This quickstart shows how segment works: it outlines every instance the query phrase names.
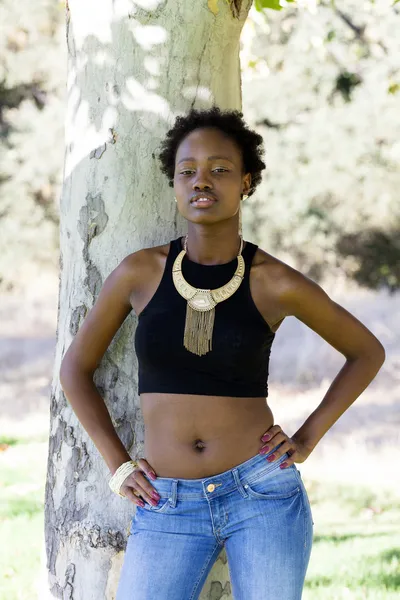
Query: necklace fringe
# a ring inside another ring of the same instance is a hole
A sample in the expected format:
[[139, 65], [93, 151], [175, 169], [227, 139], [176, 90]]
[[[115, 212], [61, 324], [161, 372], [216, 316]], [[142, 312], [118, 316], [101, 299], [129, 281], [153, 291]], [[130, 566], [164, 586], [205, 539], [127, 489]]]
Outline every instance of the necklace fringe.
[[189, 351], [200, 356], [206, 354], [212, 350], [212, 338], [215, 315], [215, 307], [207, 311], [200, 311], [192, 309], [189, 303], [187, 303], [184, 337], [184, 347]]

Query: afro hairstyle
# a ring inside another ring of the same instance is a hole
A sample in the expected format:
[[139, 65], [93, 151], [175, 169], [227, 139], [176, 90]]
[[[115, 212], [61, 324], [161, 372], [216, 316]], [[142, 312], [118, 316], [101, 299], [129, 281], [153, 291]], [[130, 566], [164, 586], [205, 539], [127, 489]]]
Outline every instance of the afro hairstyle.
[[248, 196], [252, 195], [261, 181], [261, 171], [267, 167], [262, 159], [264, 152], [262, 136], [249, 128], [243, 119], [243, 113], [236, 110], [229, 110], [221, 111], [219, 107], [215, 106], [207, 110], [201, 110], [191, 109], [186, 115], [177, 117], [173, 126], [167, 133], [161, 144], [161, 151], [159, 155], [161, 170], [168, 178], [170, 187], [173, 187], [176, 153], [180, 143], [189, 133], [198, 128], [211, 127], [217, 128], [236, 142], [242, 153], [244, 173], [251, 172], [251, 184]]

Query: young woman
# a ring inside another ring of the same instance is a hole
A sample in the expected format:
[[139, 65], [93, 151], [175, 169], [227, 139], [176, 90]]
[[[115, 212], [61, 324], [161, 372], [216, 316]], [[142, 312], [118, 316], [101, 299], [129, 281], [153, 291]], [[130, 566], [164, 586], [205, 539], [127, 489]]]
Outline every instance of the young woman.
[[[223, 546], [226, 550], [234, 600], [300, 600], [312, 544], [313, 522], [307, 494], [295, 463], [303, 463], [326, 432], [371, 382], [384, 361], [384, 349], [375, 336], [353, 316], [331, 299], [316, 283], [249, 241], [243, 241], [239, 222], [241, 201], [254, 193], [264, 168], [261, 136], [247, 127], [239, 111], [221, 111], [215, 107], [207, 111], [195, 111], [178, 118], [163, 143], [160, 159], [162, 170], [174, 188], [178, 209], [188, 223], [187, 234], [160, 246], [142, 249], [126, 257], [107, 279], [95, 303], [63, 359], [60, 373], [62, 386], [76, 414], [98, 448], [111, 471], [110, 487], [136, 505], [117, 594], [118, 600], [191, 600], [198, 598], [203, 585]], [[296, 432], [286, 433], [275, 421], [266, 400], [269, 356], [274, 337], [283, 319], [291, 314], [299, 319], [345, 356], [345, 363], [317, 408]], [[94, 384], [93, 375], [113, 337], [132, 309], [139, 318], [134, 341], [139, 364], [139, 391], [145, 428], [145, 456], [133, 462], [114, 430], [107, 409]]]

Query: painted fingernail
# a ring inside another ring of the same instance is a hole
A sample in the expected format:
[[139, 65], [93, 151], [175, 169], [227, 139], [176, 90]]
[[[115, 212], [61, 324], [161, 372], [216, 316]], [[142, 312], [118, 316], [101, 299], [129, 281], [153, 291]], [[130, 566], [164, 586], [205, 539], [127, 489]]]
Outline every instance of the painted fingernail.
[[275, 455], [273, 454], [269, 456], [265, 459], [269, 462], [271, 462], [275, 459]]
[[261, 454], [264, 454], [269, 451], [269, 447], [267, 446], [265, 447], [263, 447], [260, 451]]
[[287, 467], [287, 463], [286, 462], [282, 462], [284, 463], [281, 463], [280, 468], [282, 469], [286, 467]]
[[149, 475], [153, 481], [154, 480], [156, 479], [156, 476], [154, 472], [152, 470], [151, 472], [150, 470]]
[[261, 439], [264, 441], [268, 441], [269, 440], [271, 436], [268, 434], [264, 434]]

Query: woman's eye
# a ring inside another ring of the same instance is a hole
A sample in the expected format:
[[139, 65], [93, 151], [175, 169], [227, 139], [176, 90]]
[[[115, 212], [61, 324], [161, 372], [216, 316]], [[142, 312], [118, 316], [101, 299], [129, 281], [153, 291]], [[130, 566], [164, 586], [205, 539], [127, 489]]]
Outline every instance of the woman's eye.
[[[214, 171], [222, 171], [224, 172], [228, 170], [221, 167], [218, 168], [214, 169]], [[185, 170], [180, 173], [180, 174], [185, 175], [186, 173], [190, 173], [192, 171], [188, 170]]]

